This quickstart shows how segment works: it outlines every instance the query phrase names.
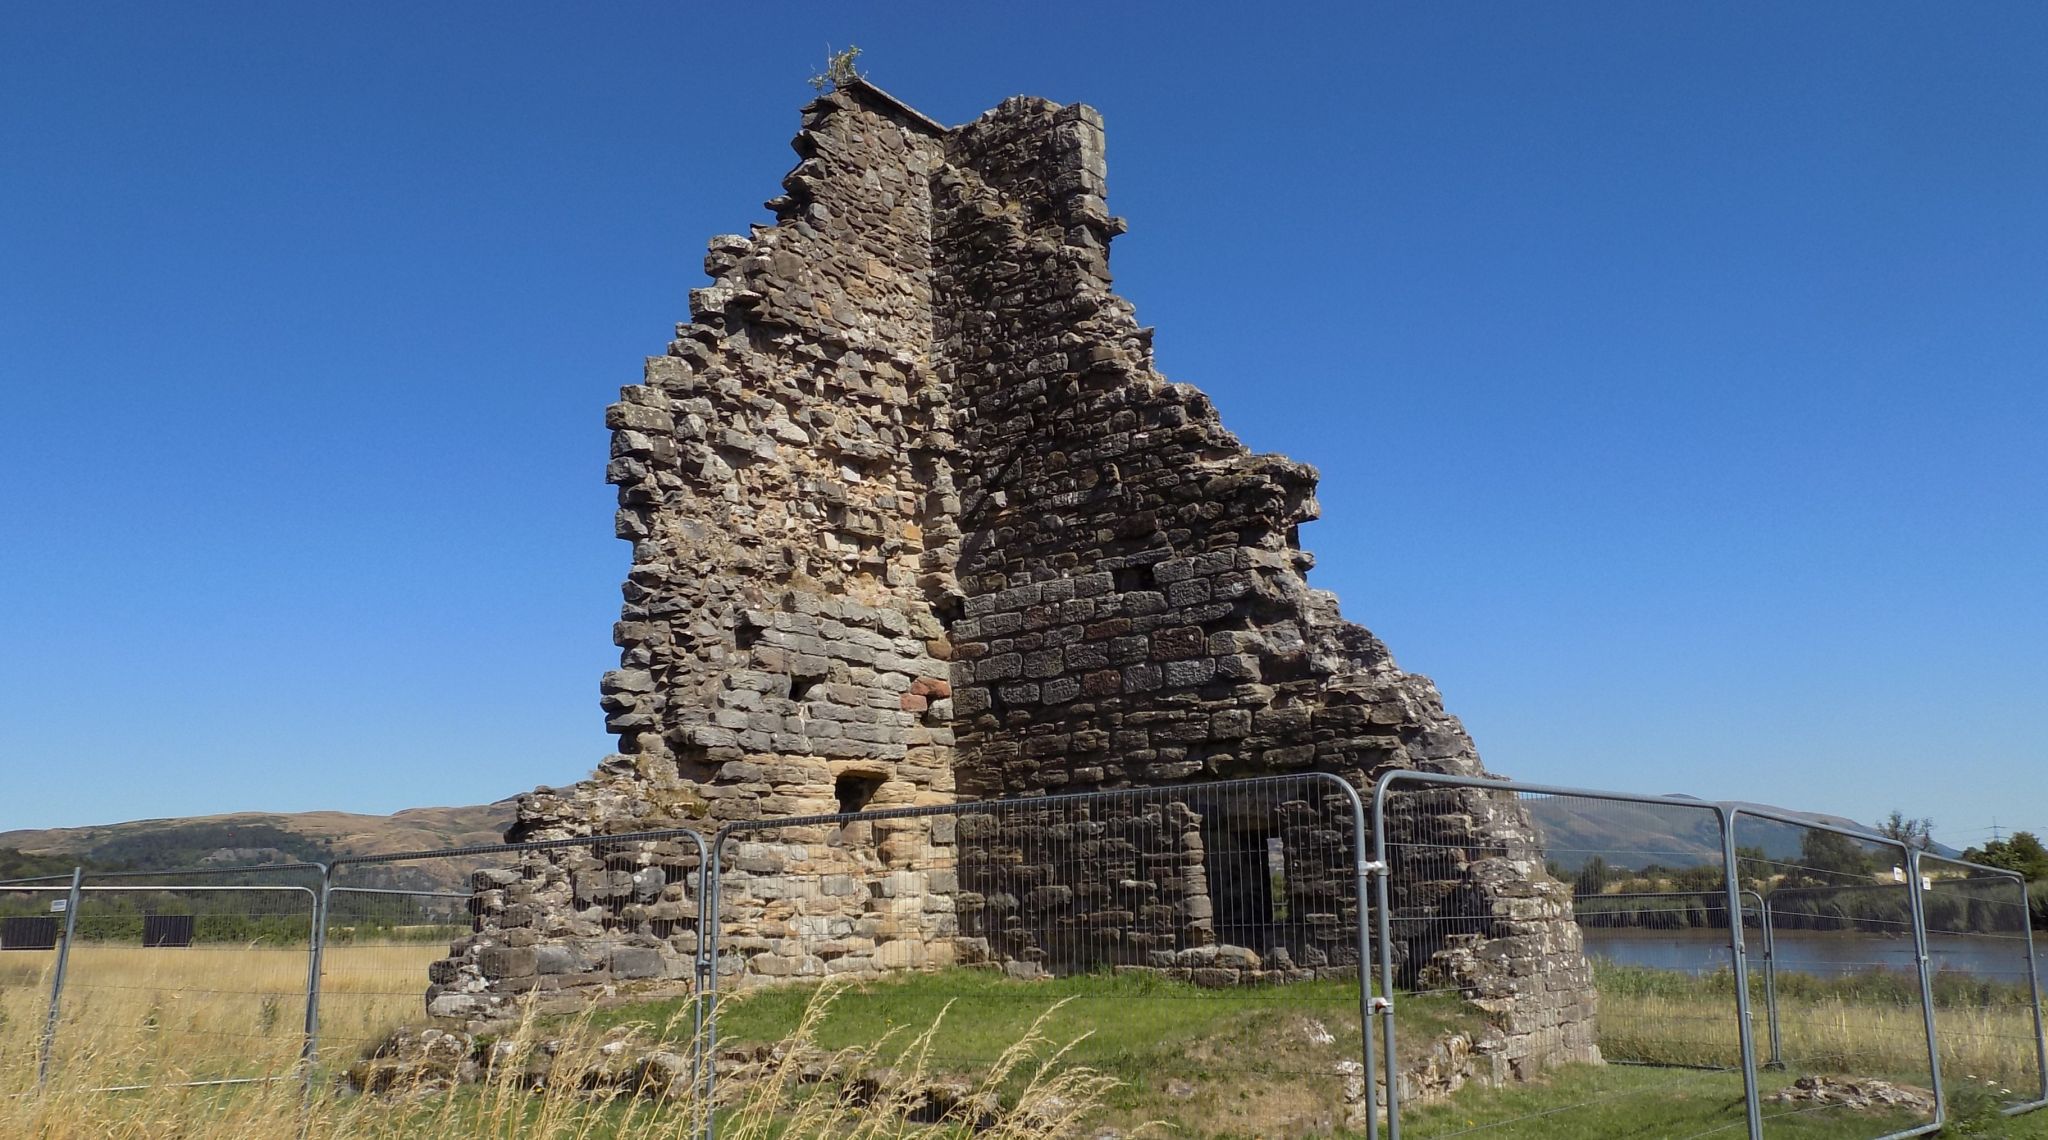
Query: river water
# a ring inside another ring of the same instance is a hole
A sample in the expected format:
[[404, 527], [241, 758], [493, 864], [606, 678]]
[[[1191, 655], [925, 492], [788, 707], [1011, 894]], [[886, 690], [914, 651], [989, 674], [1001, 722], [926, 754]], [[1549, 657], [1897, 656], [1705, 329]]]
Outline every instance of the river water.
[[[1837, 977], [1878, 968], [1910, 974], [1914, 969], [1912, 939], [1854, 932], [1792, 930], [1775, 933], [1776, 970]], [[1588, 955], [1615, 963], [1705, 975], [1730, 967], [1730, 954], [1727, 932], [1710, 930], [1654, 930], [1589, 927], [1583, 929]], [[1937, 970], [1954, 970], [2021, 984], [2026, 979], [2026, 943], [2016, 936], [2004, 937], [1929, 934], [1929, 953]], [[1753, 928], [1744, 935], [1753, 970], [1760, 964], [1763, 950], [1761, 936]], [[2036, 954], [2048, 953], [2045, 945]]]

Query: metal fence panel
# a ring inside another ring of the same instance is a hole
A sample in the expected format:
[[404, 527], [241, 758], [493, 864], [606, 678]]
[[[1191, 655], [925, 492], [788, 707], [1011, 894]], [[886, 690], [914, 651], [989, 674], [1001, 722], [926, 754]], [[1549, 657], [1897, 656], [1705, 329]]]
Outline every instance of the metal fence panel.
[[52, 1066], [69, 1084], [103, 1088], [271, 1080], [293, 1076], [300, 1060], [314, 916], [318, 895], [318, 868], [292, 867], [85, 875], [72, 928], [74, 936], [58, 1008]]
[[[551, 1017], [537, 1032], [573, 1037], [576, 1012], [662, 994], [660, 1003], [596, 1014], [606, 1022], [658, 1010], [673, 1016], [635, 1041], [684, 1058], [672, 1081], [689, 1133], [713, 1134], [714, 1060], [757, 1102], [764, 1080], [791, 1076], [801, 1096], [894, 1097], [916, 1121], [977, 1123], [998, 1102], [1026, 1095], [1035, 1074], [1010, 1048], [1035, 1025], [1054, 1043], [1089, 1035], [1062, 1057], [1123, 1080], [1102, 1127], [1157, 1117], [1220, 1121], [1253, 1133], [1378, 1132], [1375, 1107], [1386, 1102], [1388, 1136], [1512, 1135], [1525, 1123], [1551, 1134], [1914, 1136], [1950, 1118], [2048, 1105], [2048, 1056], [2025, 886], [2018, 877], [1770, 809], [1401, 772], [1376, 787], [1370, 833], [1357, 790], [1334, 775], [1301, 776], [729, 824], [713, 842], [688, 829], [338, 860], [335, 865], [89, 875], [0, 884], [0, 1095], [27, 1091], [53, 1066], [68, 1085], [105, 1088], [269, 1080], [353, 1068], [396, 1028], [434, 1017], [512, 1022], [532, 1010]], [[807, 1049], [775, 1049], [833, 979]], [[1380, 952], [1367, 953], [1367, 880], [1375, 871]], [[1893, 1104], [1877, 1081], [1935, 1098]]]
[[335, 884], [326, 893], [319, 987], [319, 1032], [316, 1059], [322, 1071], [345, 1069], [381, 1044], [399, 1027], [421, 1023], [427, 1011], [426, 994], [431, 964], [447, 956], [450, 944], [473, 931], [469, 892], [428, 888], [347, 886]]
[[[1383, 777], [1375, 798], [1374, 826], [1387, 872], [1380, 955], [1395, 979], [1396, 1058], [1452, 1033], [1474, 1042], [1473, 1082], [1494, 1090], [1409, 1089], [1399, 1104], [1400, 1133], [1408, 1137], [1511, 1134], [1536, 1122], [1590, 1136], [1616, 1130], [1663, 1137], [1742, 1133], [1747, 1122], [1743, 1024], [1740, 1016], [1739, 903], [1730, 909], [1723, 810], [1701, 801], [1603, 794], [1415, 772]], [[1531, 944], [1544, 948], [1540, 963], [1521, 956]], [[1438, 1026], [1432, 1016], [1465, 1023]], [[1541, 1087], [1540, 1098], [1516, 1094]]]
[[1163, 1115], [1238, 1124], [1248, 1135], [1366, 1131], [1375, 1105], [1361, 981], [1371, 969], [1364, 942], [1363, 815], [1358, 790], [1332, 775], [1310, 775], [729, 824], [717, 837], [717, 1056], [735, 1088], [773, 1071], [771, 1046], [795, 1028], [823, 987], [833, 1002], [814, 1025], [815, 1067], [843, 1092], [874, 1082], [905, 1102], [916, 1120], [969, 1122], [995, 1107], [1035, 1103], [1031, 1067], [1012, 1050], [1037, 1027], [1051, 1048], [1078, 1040], [1064, 1058], [1120, 1081], [1100, 1126], [1118, 1127]]
[[[605, 1021], [625, 1062], [652, 1051], [687, 1058], [672, 1094], [686, 1102], [692, 1134], [706, 1128], [710, 1081], [704, 1004], [710, 954], [703, 938], [708, 853], [702, 835], [689, 828], [341, 859], [329, 870], [315, 1000], [308, 1022], [320, 1071], [331, 1078], [346, 1072], [357, 1087], [380, 1091], [410, 1082], [438, 1083], [458, 1068], [474, 1075], [500, 1063], [523, 1066], [522, 1080], [545, 1083], [557, 1041], [574, 1053], [600, 1031], [583, 1018]], [[466, 1042], [464, 1057], [394, 1052], [391, 1033], [430, 1018], [491, 1025], [505, 1045], [489, 1048], [487, 1037]], [[641, 1087], [641, 1072], [579, 1072], [582, 1081], [616, 1080], [619, 1089]]]
[[1738, 809], [1734, 820], [1738, 878], [1762, 899], [1761, 921], [1772, 949], [1768, 970], [1751, 974], [1757, 1037], [1771, 1041], [1762, 1095], [1766, 1136], [1809, 1127], [1818, 1116], [1870, 1122], [1871, 1134], [1913, 1134], [1934, 1126], [1936, 1081], [1930, 1060], [1928, 1011], [1907, 849], [1903, 844], [1795, 817]]
[[0, 884], [0, 1095], [13, 1095], [35, 1087], [45, 1056], [45, 1041], [50, 1022], [52, 991], [65, 924], [71, 882], [46, 879]]
[[2008, 1109], [2038, 1104], [2048, 1097], [2044, 1084], [2038, 972], [2033, 951], [2025, 880], [2016, 874], [1916, 852], [1917, 874], [1922, 882], [1941, 1072], [1950, 1098], [1963, 1110], [1988, 1100]]

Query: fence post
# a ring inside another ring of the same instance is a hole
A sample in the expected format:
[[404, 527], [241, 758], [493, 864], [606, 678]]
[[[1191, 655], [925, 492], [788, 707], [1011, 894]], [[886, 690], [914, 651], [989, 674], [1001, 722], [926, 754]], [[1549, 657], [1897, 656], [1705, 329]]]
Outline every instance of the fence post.
[[39, 1054], [37, 1087], [41, 1089], [46, 1084], [52, 1057], [54, 1041], [60, 1017], [62, 992], [67, 972], [69, 955], [77, 931], [77, 916], [81, 899], [83, 869], [75, 866], [67, 897], [65, 931], [56, 962], [46, 1023]]
[[708, 995], [715, 986], [715, 964], [707, 955], [707, 946], [715, 946], [715, 941], [708, 941], [707, 917], [711, 905], [707, 896], [715, 886], [711, 857], [701, 832], [692, 832], [692, 838], [698, 853], [698, 909], [697, 924], [698, 944], [695, 964], [696, 988], [693, 1004], [693, 1044], [694, 1054], [693, 1085], [699, 1090], [705, 1122], [702, 1132], [706, 1140], [710, 1140], [713, 1131], [711, 1097], [712, 1092], [711, 1053], [706, 1041], [709, 1024], [707, 1005]]
[[1353, 815], [1353, 844], [1355, 868], [1356, 944], [1358, 981], [1360, 986], [1360, 1025], [1362, 1045], [1362, 1081], [1368, 1138], [1380, 1136], [1378, 1117], [1371, 995], [1373, 967], [1368, 929], [1371, 914], [1368, 903], [1368, 880], [1374, 874], [1385, 876], [1386, 865], [1368, 861], [1363, 806], [1354, 787], [1338, 779], [1348, 793]]
[[1745, 1089], [1745, 1113], [1749, 1140], [1762, 1140], [1762, 1124], [1758, 1069], [1748, 989], [1748, 975], [1741, 919], [1741, 904], [1735, 829], [1735, 810], [1726, 804], [1716, 804], [1715, 808], [1720, 825], [1724, 860], [1724, 882], [1730, 918], [1730, 941], [1738, 1019], [1739, 1042]]
[[704, 956], [708, 938], [709, 978], [703, 1016], [704, 1029], [700, 1036], [704, 1048], [703, 1081], [704, 1140], [715, 1140], [716, 1132], [715, 1112], [717, 1021], [719, 958], [722, 945], [722, 917], [720, 912], [722, 891], [722, 849], [728, 834], [734, 825], [728, 822], [713, 835], [708, 858], [704, 863], [706, 880], [700, 896], [700, 954]]
[[1775, 964], [1775, 940], [1769, 902], [1761, 892], [1746, 888], [1745, 893], [1756, 899], [1764, 956], [1764, 980], [1770, 1050], [1769, 1067], [1781, 1069], [1783, 1064]]
[[1387, 839], [1386, 799], [1392, 783], [1402, 773], [1395, 771], [1382, 776], [1375, 786], [1373, 804], [1374, 861], [1382, 866], [1375, 883], [1377, 914], [1375, 927], [1379, 943], [1378, 961], [1381, 978], [1381, 994], [1377, 1004], [1381, 1015], [1383, 1064], [1386, 1076], [1386, 1098], [1388, 1118], [1387, 1140], [1400, 1140], [1399, 1095], [1395, 1024], [1393, 1001], [1394, 985], [1392, 955], [1390, 888], [1391, 869]]
[[1904, 843], [1910, 916], [1916, 957], [1935, 1109], [1934, 1124], [1937, 1128], [1947, 1123], [1945, 1095], [1940, 1069], [1939, 1050], [1934, 1008], [1931, 959], [1927, 934], [1920, 850]]
[[320, 1011], [319, 1007], [324, 969], [325, 937], [332, 885], [332, 868], [324, 864], [320, 866], [321, 883], [312, 905], [308, 975], [301, 1063], [303, 1074], [303, 1101], [305, 1107], [310, 1108], [314, 1083]]
[[2040, 1100], [2048, 1103], [2048, 1031], [2044, 1031], [2039, 966], [2033, 937], [2032, 909], [2027, 880], [2015, 872], [2016, 884], [2020, 892], [2021, 904], [2021, 923], [2027, 951], [2027, 970], [2034, 1017], [2037, 1070], [2041, 1079]]

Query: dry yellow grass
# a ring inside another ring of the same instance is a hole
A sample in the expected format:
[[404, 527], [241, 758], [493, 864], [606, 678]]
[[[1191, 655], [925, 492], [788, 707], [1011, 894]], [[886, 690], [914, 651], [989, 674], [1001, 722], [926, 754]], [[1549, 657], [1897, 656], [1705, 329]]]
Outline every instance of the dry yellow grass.
[[[588, 1026], [549, 1027], [547, 1045], [530, 1018], [500, 1049], [505, 1050], [481, 1085], [451, 1092], [403, 1091], [391, 1097], [348, 1096], [330, 1086], [308, 1099], [296, 1079], [229, 1087], [157, 1087], [135, 1092], [103, 1092], [142, 1060], [164, 1065], [160, 1078], [192, 1075], [145, 1038], [130, 1052], [77, 1052], [47, 1088], [0, 1098], [0, 1135], [25, 1140], [265, 1140], [298, 1135], [307, 1140], [426, 1140], [482, 1137], [491, 1140], [667, 1140], [695, 1135], [705, 1107], [687, 1088], [671, 1099], [631, 1096], [605, 1074], [611, 1061]], [[856, 1081], [815, 1083], [786, 1062], [744, 1086], [734, 1082], [721, 1089], [722, 1136], [730, 1140], [904, 1140], [930, 1132], [907, 1118], [912, 1095], [885, 1090], [918, 1088], [933, 1035], [928, 1029], [894, 1066], [881, 1095], [855, 1095]], [[1022, 1090], [978, 1123], [980, 1133], [1001, 1140], [1068, 1134], [1116, 1082], [1064, 1059], [1070, 1047], [1047, 1039], [1042, 1016], [984, 1080], [983, 1097], [1021, 1076]], [[811, 1036], [834, 994], [827, 987], [777, 1054], [785, 1058], [818, 1055]], [[0, 1084], [33, 1088], [33, 1049], [10, 1051], [0, 1063]], [[840, 1055], [837, 1062], [851, 1075], [875, 1059], [871, 1049], [865, 1056]], [[530, 1087], [531, 1064], [544, 1056], [547, 1076], [538, 1089]]]
[[326, 949], [320, 1012], [320, 1037], [323, 1061], [333, 1056], [357, 1056], [365, 1046], [380, 1041], [401, 1024], [416, 1024], [423, 1019], [427, 966], [447, 953], [444, 943], [331, 945]]
[[[23, 1095], [34, 1088], [36, 1048], [46, 1010], [53, 953], [10, 952], [0, 956], [0, 1136], [71, 1140], [73, 1138], [294, 1136], [300, 1127], [301, 1084], [295, 1078], [301, 1045], [308, 953], [303, 948], [201, 947], [184, 951], [81, 945], [74, 956], [55, 1056], [55, 1079], [44, 1095]], [[682, 1135], [696, 1109], [642, 1101], [596, 1102], [569, 1092], [540, 1095], [498, 1086], [396, 1106], [375, 1100], [316, 1099], [308, 1137], [375, 1140], [456, 1135], [561, 1137]], [[1925, 1081], [1922, 1025], [1917, 1007], [1832, 997], [1785, 998], [1781, 1008], [1784, 1052], [1791, 1069]], [[329, 948], [322, 990], [322, 1068], [334, 1072], [398, 1025], [420, 1021], [426, 965], [443, 951], [434, 943], [340, 945]], [[1607, 986], [1602, 1000], [1602, 1043], [1609, 1056], [1680, 1064], [1734, 1064], [1734, 1017], [1725, 996], [1700, 992], [1702, 982], [1668, 992]], [[1943, 1004], [1937, 1012], [1945, 1075], [2012, 1090], [2014, 1099], [2039, 1087], [2030, 1012], [2022, 1005]], [[761, 1088], [732, 1108], [737, 1128], [766, 1128], [771, 1120], [802, 1125], [794, 1135], [895, 1135], [897, 1117], [804, 1089]], [[1107, 1086], [1100, 1076], [1071, 1065], [1046, 1065], [1040, 1083], [1063, 1091], [1040, 1099], [1038, 1111], [1096, 1103]], [[221, 1078], [282, 1078], [270, 1084], [229, 1089], [154, 1089], [146, 1093], [106, 1094], [94, 1089], [147, 1082]], [[1016, 1063], [1037, 1068], [1049, 1045], [1037, 1027]], [[815, 1031], [816, 1018], [808, 1015], [798, 1038]], [[929, 1039], [908, 1051], [919, 1060], [926, 1055]], [[1029, 1114], [1012, 1115], [1022, 1135]]]
[[[207, 945], [179, 950], [81, 944], [72, 953], [53, 1056], [55, 1071], [90, 1070], [97, 1085], [120, 1085], [159, 1080], [174, 1072], [184, 1079], [261, 1078], [289, 1072], [302, 1051], [309, 955], [307, 949]], [[421, 1020], [426, 966], [443, 952], [435, 943], [330, 946], [322, 976], [322, 1061], [353, 1057], [400, 1024]], [[46, 1014], [55, 952], [10, 952], [0, 960], [0, 1040], [9, 1055], [35, 1054]], [[0, 1092], [21, 1091], [20, 1071], [11, 1065]]]
[[[1862, 1003], [1832, 997], [1783, 999], [1779, 1020], [1784, 1061], [1793, 1070], [1888, 1077], [1925, 1084], [1928, 1078], [1924, 1022], [1920, 1008], [1892, 1004]], [[1599, 1041], [1610, 1058], [1681, 1064], [1736, 1065], [1739, 1061], [1735, 1017], [1728, 1000], [1689, 995], [1606, 993], [1601, 998]], [[1936, 1011], [1937, 1036], [1944, 1075], [1996, 1081], [2003, 1087], [2030, 1094], [2041, 1087], [2031, 1009], [2019, 1005], [1939, 1006]], [[1768, 1041], [1762, 1003], [1755, 1008], [1757, 1046], [1761, 1056]]]

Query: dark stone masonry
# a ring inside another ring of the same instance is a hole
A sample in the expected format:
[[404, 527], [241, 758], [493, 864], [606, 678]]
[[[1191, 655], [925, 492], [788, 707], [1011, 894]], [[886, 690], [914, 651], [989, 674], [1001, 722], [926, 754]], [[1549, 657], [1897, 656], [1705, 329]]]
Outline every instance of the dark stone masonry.
[[[1153, 370], [1152, 332], [1112, 290], [1107, 249], [1125, 223], [1106, 210], [1103, 123], [1092, 108], [1014, 97], [965, 126], [944, 128], [860, 80], [806, 106], [773, 224], [712, 238], [689, 321], [609, 410], [618, 534], [634, 546], [603, 704], [620, 747], [585, 783], [525, 796], [511, 839], [564, 838], [893, 807], [1309, 772], [1335, 773], [1362, 789], [1388, 768], [1481, 774], [1474, 746], [1428, 679], [1400, 671], [1377, 637], [1340, 617], [1335, 596], [1309, 587], [1297, 528], [1318, 516], [1312, 467], [1244, 448], [1202, 393]], [[1250, 813], [1156, 798], [1127, 811], [934, 817], [758, 832], [728, 852], [719, 968], [726, 984], [986, 962], [1025, 977], [1106, 963], [1156, 967], [1214, 985], [1354, 966], [1348, 849], [1335, 875], [1290, 865], [1284, 878], [1299, 934], [1256, 939], [1219, 926], [1210, 880], [1227, 843], [1294, 852], [1314, 837], [1350, 842], [1333, 804], [1303, 798]], [[1426, 823], [1438, 856], [1395, 867], [1404, 976], [1461, 989], [1491, 1012], [1497, 1066], [1593, 1058], [1591, 987], [1565, 887], [1547, 878], [1532, 825], [1510, 796], [1440, 792]], [[477, 931], [434, 968], [431, 1011], [485, 1021], [531, 990], [572, 996], [691, 983], [696, 907], [691, 844], [624, 844], [527, 856], [520, 867], [477, 876]], [[1043, 854], [1078, 828], [1101, 857], [1063, 869]], [[1098, 933], [1079, 950], [1046, 931], [1051, 910]]]

